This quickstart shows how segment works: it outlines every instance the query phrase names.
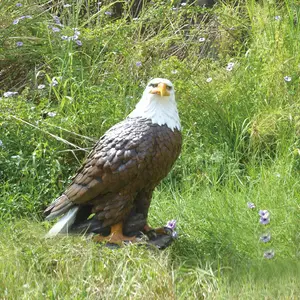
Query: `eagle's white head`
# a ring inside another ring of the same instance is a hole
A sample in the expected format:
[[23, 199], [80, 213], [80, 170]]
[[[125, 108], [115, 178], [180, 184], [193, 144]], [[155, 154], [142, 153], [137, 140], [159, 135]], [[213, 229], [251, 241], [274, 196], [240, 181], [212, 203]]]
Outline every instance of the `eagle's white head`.
[[175, 98], [175, 93], [173, 84], [168, 79], [160, 78], [155, 78], [150, 81], [144, 91], [141, 99], [136, 106], [136, 107], [129, 115], [129, 117], [142, 117], [146, 118], [151, 119], [153, 123], [160, 125], [166, 124], [172, 130], [176, 129], [180, 130], [180, 121], [177, 109]]

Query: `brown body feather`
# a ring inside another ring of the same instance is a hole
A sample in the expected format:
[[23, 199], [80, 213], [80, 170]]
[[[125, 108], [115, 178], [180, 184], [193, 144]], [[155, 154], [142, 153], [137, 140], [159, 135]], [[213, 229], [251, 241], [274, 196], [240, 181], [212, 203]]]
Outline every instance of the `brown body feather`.
[[146, 219], [153, 190], [168, 173], [180, 153], [182, 140], [180, 131], [176, 129], [172, 130], [165, 125], [153, 124], [150, 119], [140, 118], [129, 118], [115, 125], [104, 134], [97, 143], [65, 192], [50, 205], [45, 211], [49, 219], [63, 214], [76, 204], [80, 207], [90, 206], [97, 219], [103, 222], [103, 226], [113, 225], [121, 221], [125, 221], [130, 212], [134, 209], [138, 213], [143, 213]]

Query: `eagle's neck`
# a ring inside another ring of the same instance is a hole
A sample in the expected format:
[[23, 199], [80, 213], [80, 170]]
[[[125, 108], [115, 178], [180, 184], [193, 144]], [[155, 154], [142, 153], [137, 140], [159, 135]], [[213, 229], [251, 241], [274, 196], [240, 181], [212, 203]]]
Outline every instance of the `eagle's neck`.
[[176, 129], [180, 130], [180, 121], [176, 104], [174, 94], [169, 97], [164, 97], [164, 99], [158, 95], [144, 94], [143, 96], [136, 106], [136, 107], [129, 115], [130, 118], [137, 117], [141, 117], [151, 119], [152, 123], [159, 124], [157, 125], [162, 125], [166, 124], [172, 130]]

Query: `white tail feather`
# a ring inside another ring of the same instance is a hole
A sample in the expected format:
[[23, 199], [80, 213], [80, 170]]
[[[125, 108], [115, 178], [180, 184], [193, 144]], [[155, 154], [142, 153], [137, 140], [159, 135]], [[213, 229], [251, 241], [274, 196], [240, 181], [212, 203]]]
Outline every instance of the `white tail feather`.
[[46, 235], [46, 236], [44, 237], [49, 238], [53, 237], [60, 233], [68, 233], [69, 229], [74, 222], [76, 217], [77, 212], [79, 208], [80, 207], [76, 206], [72, 208], [54, 225]]

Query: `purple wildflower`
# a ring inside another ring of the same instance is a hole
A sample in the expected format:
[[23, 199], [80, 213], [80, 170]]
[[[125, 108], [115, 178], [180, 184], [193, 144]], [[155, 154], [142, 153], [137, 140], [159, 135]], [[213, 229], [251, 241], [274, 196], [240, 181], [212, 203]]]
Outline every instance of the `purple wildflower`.
[[212, 78], [210, 77], [206, 79], [206, 82], [209, 83], [212, 81]]
[[18, 41], [17, 43], [16, 41], [16, 46], [18, 47], [22, 47], [23, 46], [23, 42], [22, 41]]
[[260, 220], [260, 222], [262, 225], [266, 225], [270, 223], [270, 219], [269, 218], [261, 217]]
[[1, 139], [0, 142], [0, 147], [3, 147], [3, 143]]
[[53, 27], [55, 26], [51, 27], [53, 33], [54, 32], [60, 32], [61, 29], [57, 27]]
[[142, 65], [142, 63], [143, 62], [140, 61], [136, 62], [136, 66], [139, 67], [143, 66]]
[[22, 3], [16, 3], [16, 7], [22, 7]]
[[172, 70], [171, 73], [173, 74], [177, 74], [179, 72], [176, 70]]
[[18, 18], [13, 21], [13, 25], [15, 25], [19, 23], [19, 18]]
[[204, 37], [200, 37], [199, 40], [199, 42], [204, 42], [206, 39]]
[[247, 204], [248, 208], [253, 209], [256, 207], [254, 203], [252, 202], [247, 202]]
[[53, 16], [53, 18], [54, 22], [58, 25], [61, 25], [61, 22], [59, 17], [57, 16]]
[[167, 227], [172, 230], [174, 230], [176, 227], [176, 223], [178, 222], [174, 219], [169, 221], [168, 221], [166, 226], [164, 227]]
[[79, 40], [77, 40], [75, 41], [78, 46], [82, 46], [82, 42]]
[[281, 16], [276, 16], [274, 17], [276, 21], [280, 21], [281, 20]]
[[108, 11], [107, 10], [104, 14], [108, 16], [111, 16], [112, 14], [112, 12]]
[[269, 218], [270, 214], [268, 211], [269, 210], [259, 210], [258, 214], [259, 214], [260, 217], [265, 218]]
[[264, 253], [264, 258], [268, 259], [272, 259], [273, 258], [275, 254], [274, 250], [269, 250], [265, 252]]
[[266, 243], [270, 241], [271, 239], [271, 234], [270, 233], [266, 233], [264, 234], [260, 237], [260, 241], [264, 243]]
[[61, 39], [64, 40], [68, 40], [68, 36], [63, 35], [62, 37], [61, 35]]

